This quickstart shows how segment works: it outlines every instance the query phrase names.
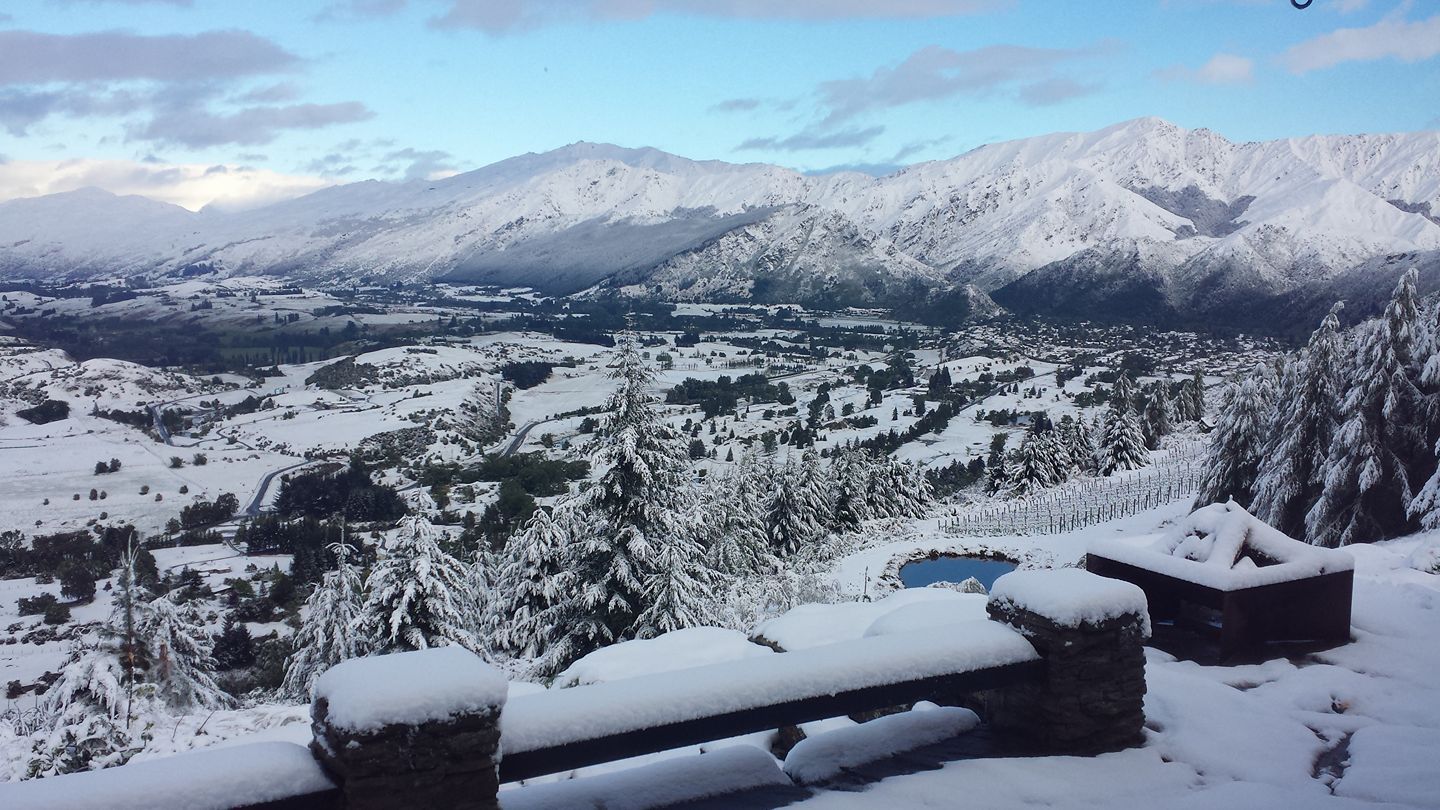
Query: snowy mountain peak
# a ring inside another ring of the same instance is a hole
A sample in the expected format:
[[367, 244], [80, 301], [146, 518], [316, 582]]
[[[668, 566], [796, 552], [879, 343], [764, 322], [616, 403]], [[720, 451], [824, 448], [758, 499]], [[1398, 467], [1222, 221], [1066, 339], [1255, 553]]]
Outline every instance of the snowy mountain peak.
[[563, 294], [604, 284], [701, 298], [794, 295], [816, 300], [873, 303], [946, 294], [967, 284], [1019, 310], [1050, 311], [1033, 293], [1036, 283], [1148, 289], [1143, 300], [1180, 310], [1224, 306], [1220, 299], [1196, 300], [1209, 289], [1263, 297], [1319, 288], [1388, 256], [1410, 255], [1423, 262], [1440, 253], [1440, 133], [1310, 137], [1237, 144], [1210, 130], [1185, 128], [1147, 116], [1089, 132], [1065, 132], [991, 144], [947, 160], [917, 164], [884, 178], [849, 172], [810, 177], [780, 166], [692, 160], [652, 148], [585, 142], [519, 156], [434, 182], [367, 182], [334, 187], [253, 211], [194, 215], [172, 206], [90, 190], [0, 204], [0, 270], [10, 274], [81, 276], [96, 272], [163, 273], [200, 262], [232, 274], [281, 273], [327, 279], [383, 275], [404, 279], [445, 277], [531, 285]]

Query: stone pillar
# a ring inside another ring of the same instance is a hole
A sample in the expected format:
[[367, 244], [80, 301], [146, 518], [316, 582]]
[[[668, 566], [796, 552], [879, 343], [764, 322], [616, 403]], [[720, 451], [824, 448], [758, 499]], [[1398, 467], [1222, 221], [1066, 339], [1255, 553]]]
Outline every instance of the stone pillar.
[[403, 808], [454, 808], [458, 810], [498, 810], [499, 720], [507, 691], [504, 676], [459, 646], [350, 660], [330, 669], [318, 680], [312, 709], [313, 753], [342, 788], [347, 810], [399, 810]]
[[994, 587], [987, 610], [992, 619], [1006, 623], [1027, 637], [1046, 663], [1041, 681], [1007, 688], [986, 696], [988, 720], [999, 733], [1015, 738], [1034, 749], [1050, 753], [1085, 755], [1122, 749], [1143, 742], [1145, 680], [1143, 642], [1149, 635], [1148, 616], [1143, 591], [1131, 584], [1104, 578], [1074, 568], [1051, 571], [1016, 572], [1001, 578]]

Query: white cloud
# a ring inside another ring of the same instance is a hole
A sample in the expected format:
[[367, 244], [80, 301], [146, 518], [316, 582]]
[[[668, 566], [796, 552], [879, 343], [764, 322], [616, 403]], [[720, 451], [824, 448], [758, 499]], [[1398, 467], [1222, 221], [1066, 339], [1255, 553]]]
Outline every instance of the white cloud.
[[1232, 54], [1218, 53], [1197, 69], [1184, 66], [1176, 66], [1159, 71], [1157, 75], [1164, 79], [1190, 81], [1213, 85], [1236, 84], [1247, 84], [1253, 81], [1254, 59]]
[[1390, 15], [1373, 25], [1361, 28], [1342, 28], [1293, 46], [1281, 56], [1281, 60], [1292, 73], [1301, 74], [1346, 63], [1393, 59], [1408, 63], [1418, 62], [1440, 55], [1440, 15], [1412, 22], [1404, 19], [1403, 12], [1408, 10], [1408, 4], [1401, 7], [1400, 13]]
[[311, 176], [283, 174], [269, 170], [228, 164], [171, 164], [82, 158], [66, 160], [16, 160], [0, 163], [0, 200], [44, 195], [90, 187], [97, 187], [119, 195], [138, 195], [198, 210], [208, 205], [227, 210], [240, 210], [302, 195], [332, 185], [333, 181]]

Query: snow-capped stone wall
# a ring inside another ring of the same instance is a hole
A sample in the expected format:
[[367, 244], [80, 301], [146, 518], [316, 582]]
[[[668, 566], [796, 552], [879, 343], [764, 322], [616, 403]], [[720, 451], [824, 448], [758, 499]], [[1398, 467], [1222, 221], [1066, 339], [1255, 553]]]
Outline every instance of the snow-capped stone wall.
[[505, 702], [507, 685], [504, 676], [464, 648], [446, 647], [345, 661], [326, 672], [316, 684], [316, 699], [312, 706], [313, 753], [342, 786], [347, 810], [390, 810], [401, 807], [452, 807], [470, 810], [498, 809], [499, 716]]
[[1143, 702], [1146, 690], [1143, 643], [1150, 633], [1144, 593], [1137, 586], [1073, 569], [1049, 571], [1016, 571], [997, 579], [987, 609], [992, 619], [1009, 625], [1026, 637], [1046, 662], [1045, 677], [1038, 683], [1023, 684], [990, 693], [986, 699], [988, 720], [996, 729], [1020, 738], [1036, 749], [1058, 753], [1091, 754], [1125, 748], [1141, 741], [1144, 721]]

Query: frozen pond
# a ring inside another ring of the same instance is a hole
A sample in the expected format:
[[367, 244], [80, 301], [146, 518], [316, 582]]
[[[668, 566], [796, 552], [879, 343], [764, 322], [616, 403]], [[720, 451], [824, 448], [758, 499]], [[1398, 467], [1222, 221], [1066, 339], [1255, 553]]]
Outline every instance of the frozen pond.
[[989, 590], [1000, 576], [1016, 569], [1016, 564], [1005, 560], [959, 556], [943, 556], [932, 560], [920, 560], [906, 564], [898, 571], [905, 588], [924, 587], [936, 582], [961, 582], [972, 576]]

